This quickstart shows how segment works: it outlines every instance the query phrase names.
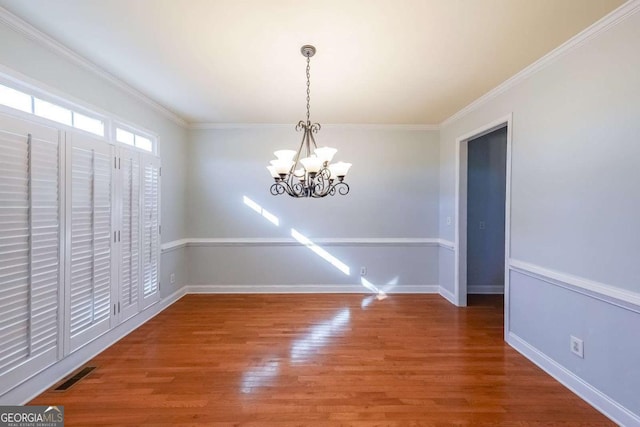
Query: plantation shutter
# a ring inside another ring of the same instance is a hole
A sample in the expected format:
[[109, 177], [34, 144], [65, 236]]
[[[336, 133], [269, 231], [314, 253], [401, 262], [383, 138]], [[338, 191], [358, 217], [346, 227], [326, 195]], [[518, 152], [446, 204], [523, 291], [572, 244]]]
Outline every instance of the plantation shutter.
[[3, 379], [0, 386], [0, 395], [17, 380], [57, 361], [58, 348], [60, 288], [61, 269], [60, 264], [60, 250], [61, 226], [60, 222], [59, 135], [57, 130], [0, 114], [0, 375]]
[[120, 271], [120, 288], [119, 297], [122, 321], [138, 312], [140, 277], [140, 222], [141, 218], [140, 199], [140, 193], [141, 179], [139, 153], [133, 150], [122, 148], [120, 152], [121, 194], [121, 208]]
[[143, 244], [142, 248], [143, 254], [143, 277], [142, 288], [143, 308], [159, 299], [159, 268], [160, 246], [160, 162], [158, 158], [146, 154], [142, 156], [144, 160], [143, 181], [143, 215], [142, 219], [143, 227]]
[[70, 192], [71, 204], [71, 225], [69, 290], [67, 297], [69, 314], [68, 319], [68, 328], [69, 350], [73, 351], [109, 329], [111, 310], [111, 290], [112, 268], [111, 258], [112, 204], [112, 179], [113, 161], [110, 144], [83, 135], [73, 134], [70, 148], [71, 186]]

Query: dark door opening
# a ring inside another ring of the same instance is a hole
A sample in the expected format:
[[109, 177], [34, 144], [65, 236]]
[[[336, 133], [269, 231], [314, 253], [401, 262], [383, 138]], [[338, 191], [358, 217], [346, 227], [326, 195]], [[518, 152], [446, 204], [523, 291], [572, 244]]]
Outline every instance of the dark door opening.
[[467, 294], [504, 294], [505, 278], [505, 215], [507, 148], [507, 128], [503, 127], [480, 137], [468, 141], [467, 166]]

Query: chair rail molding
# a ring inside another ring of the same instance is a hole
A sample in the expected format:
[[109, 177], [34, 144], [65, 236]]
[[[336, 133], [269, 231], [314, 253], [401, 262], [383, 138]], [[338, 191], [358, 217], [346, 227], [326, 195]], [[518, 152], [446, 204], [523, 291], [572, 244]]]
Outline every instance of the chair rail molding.
[[[313, 243], [322, 246], [370, 247], [443, 247], [447, 249], [453, 250], [453, 242], [437, 238], [406, 238], [402, 237], [382, 238], [309, 238]], [[180, 239], [164, 243], [161, 246], [163, 253], [178, 249], [185, 247], [215, 247], [236, 246], [259, 247], [288, 246], [306, 246], [293, 238], [243, 238], [188, 238]]]
[[549, 269], [527, 262], [511, 258], [509, 262], [509, 270], [535, 278], [549, 283], [554, 285], [563, 287], [575, 292], [578, 292], [588, 296], [635, 312], [640, 313], [640, 294], [632, 291], [606, 284], [584, 278], [564, 273]]

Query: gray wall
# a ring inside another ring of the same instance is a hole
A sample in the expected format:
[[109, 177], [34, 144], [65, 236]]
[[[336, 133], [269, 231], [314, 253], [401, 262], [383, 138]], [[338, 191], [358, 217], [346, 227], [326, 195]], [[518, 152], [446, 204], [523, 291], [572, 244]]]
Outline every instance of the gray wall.
[[[627, 305], [623, 309], [615, 301], [605, 302], [598, 295], [564, 287], [512, 270], [511, 281], [515, 285], [511, 297], [510, 313], [512, 334], [525, 340], [532, 346], [608, 396], [613, 397], [619, 404], [640, 415], [640, 362], [640, 343], [638, 339], [640, 308]], [[568, 351], [570, 334], [584, 340], [585, 359], [579, 359]]]
[[[51, 88], [117, 116], [127, 122], [149, 130], [158, 135], [158, 153], [162, 159], [163, 174], [162, 179], [162, 243], [185, 237], [185, 211], [186, 155], [187, 133], [185, 129], [136, 98], [97, 75], [44, 47], [37, 42], [15, 31], [4, 24], [0, 24], [0, 64], [15, 72], [37, 81]], [[175, 257], [182, 255], [172, 254], [173, 259], [165, 263], [164, 255], [161, 266], [161, 295], [168, 295], [186, 282], [185, 269], [176, 263]], [[176, 272], [176, 285], [171, 285], [169, 279], [169, 272]]]
[[[292, 127], [267, 126], [258, 128], [192, 130], [189, 149], [188, 237], [235, 240], [236, 249], [205, 246], [189, 247], [190, 282], [196, 284], [235, 285], [342, 285], [345, 292], [354, 288], [348, 285], [360, 283], [359, 270], [361, 266], [367, 267], [367, 279], [373, 283], [384, 284], [398, 276], [397, 292], [404, 286], [438, 285], [438, 253], [436, 248], [404, 241], [409, 238], [437, 238], [439, 177], [438, 172], [439, 153], [438, 132], [378, 127], [326, 126], [315, 136], [319, 145], [335, 146], [339, 150], [335, 160], [351, 161], [353, 165], [347, 178], [352, 190], [348, 196], [338, 196], [317, 200], [294, 199], [287, 196], [274, 197], [268, 192], [273, 180], [265, 168], [276, 149], [297, 148], [301, 137]], [[292, 228], [312, 239], [329, 240], [340, 245], [324, 248], [352, 268], [352, 274], [347, 277], [303, 246], [281, 247], [273, 240], [290, 238]], [[245, 195], [280, 219], [280, 226], [275, 226], [244, 204]], [[238, 239], [267, 239], [259, 244], [247, 243], [238, 248]]]
[[500, 293], [504, 292], [505, 212], [507, 131], [505, 127], [468, 142], [467, 227], [467, 285], [468, 293]]
[[[580, 292], [570, 286], [563, 287], [546, 276], [559, 275], [567, 282], [599, 284], [600, 288], [626, 293], [629, 300], [639, 301], [640, 293], [640, 193], [637, 188], [640, 181], [640, 56], [637, 52], [640, 41], [640, 13], [636, 13], [617, 25], [580, 45], [531, 76], [441, 129], [440, 237], [454, 240], [454, 228], [446, 225], [446, 216], [454, 216], [456, 139], [512, 112], [511, 259], [548, 273], [532, 277], [511, 273], [509, 338], [518, 337], [534, 348], [537, 355], [582, 378], [590, 388], [623, 405], [630, 411], [640, 414], [640, 381], [638, 333], [640, 322], [637, 306], [618, 300]], [[585, 359], [580, 359], [569, 352], [569, 333], [584, 339]]]
[[[315, 285], [341, 290], [358, 290], [359, 276], [347, 277], [303, 247], [276, 243], [295, 228], [312, 239], [334, 239], [326, 249], [356, 270], [362, 265], [368, 266], [367, 280], [382, 288], [393, 285], [400, 291], [422, 289], [438, 284], [447, 292], [453, 292], [454, 251], [427, 244], [403, 243], [402, 238], [440, 238], [453, 242], [455, 218], [455, 139], [513, 112], [511, 259], [574, 280], [583, 279], [640, 298], [640, 249], [639, 194], [640, 118], [640, 13], [590, 40], [533, 75], [436, 132], [373, 128], [326, 127], [318, 136], [319, 143], [339, 147], [339, 157], [355, 164], [350, 174], [351, 196], [320, 201], [270, 197], [267, 191], [270, 180], [265, 167], [274, 149], [296, 147], [300, 137], [293, 129], [276, 127], [186, 131], [138, 100], [90, 72], [0, 24], [0, 64], [157, 133], [163, 165], [162, 214], [164, 243], [186, 237], [218, 239], [216, 243], [167, 251], [162, 258], [162, 291], [165, 295], [176, 288], [167, 286], [170, 271], [177, 274], [177, 285], [186, 283], [226, 285], [242, 290], [259, 283], [265, 289], [282, 290], [282, 284], [313, 290]], [[512, 267], [510, 275], [508, 332], [563, 369], [580, 377], [586, 384], [636, 414], [640, 414], [640, 348], [637, 338], [640, 316], [637, 305], [588, 292], [538, 274], [523, 274]], [[242, 197], [246, 195], [283, 220], [277, 228], [243, 205]], [[571, 333], [585, 341], [585, 359], [579, 359], [569, 352], [568, 337]], [[277, 271], [294, 266], [285, 276]]]

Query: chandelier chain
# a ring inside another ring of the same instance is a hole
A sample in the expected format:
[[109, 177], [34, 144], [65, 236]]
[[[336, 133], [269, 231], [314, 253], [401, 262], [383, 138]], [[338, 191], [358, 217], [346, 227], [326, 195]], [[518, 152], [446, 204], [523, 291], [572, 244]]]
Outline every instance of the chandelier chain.
[[307, 76], [307, 89], [306, 91], [307, 95], [306, 99], [307, 103], [306, 105], [307, 109], [307, 124], [310, 124], [310, 57], [307, 57], [306, 78]]

